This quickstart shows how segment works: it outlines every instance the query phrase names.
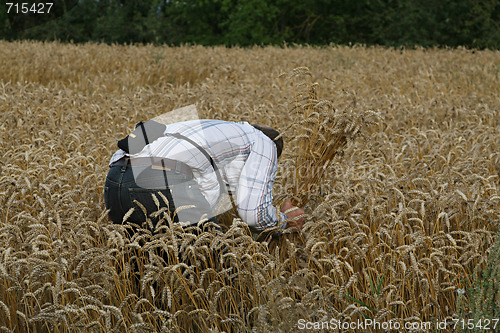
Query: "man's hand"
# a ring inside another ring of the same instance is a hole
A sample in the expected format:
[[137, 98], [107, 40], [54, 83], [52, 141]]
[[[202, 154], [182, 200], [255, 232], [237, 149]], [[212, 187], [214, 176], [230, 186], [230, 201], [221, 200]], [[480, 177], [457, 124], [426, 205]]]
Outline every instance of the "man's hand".
[[[300, 216], [305, 214], [305, 211], [301, 208], [297, 207], [293, 205], [290, 199], [287, 199], [283, 204], [281, 210], [281, 212], [285, 213], [287, 215], [288, 219], [292, 219]], [[296, 220], [292, 221], [288, 221], [287, 224], [286, 228], [294, 227], [298, 229], [300, 231], [305, 220], [304, 217], [301, 217]], [[293, 209], [292, 211], [286, 212], [287, 211], [291, 209]]]

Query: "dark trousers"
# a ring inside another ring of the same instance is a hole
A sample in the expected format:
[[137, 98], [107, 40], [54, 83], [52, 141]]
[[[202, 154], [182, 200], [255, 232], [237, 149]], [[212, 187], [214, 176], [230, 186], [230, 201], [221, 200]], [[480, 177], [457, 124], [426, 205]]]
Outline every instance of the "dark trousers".
[[[163, 213], [168, 215], [176, 222], [182, 222], [188, 224], [197, 224], [204, 215], [215, 223], [210, 206], [201, 191], [197, 183], [187, 175], [174, 171], [155, 170], [150, 167], [136, 168], [129, 165], [111, 167], [106, 178], [104, 190], [104, 198], [106, 207], [109, 211], [109, 217], [115, 224], [122, 224], [125, 216], [131, 208], [135, 208], [133, 213], [127, 217], [126, 221], [154, 230], [162, 219], [162, 214], [156, 216], [152, 214], [164, 208], [169, 208]], [[189, 208], [184, 207], [174, 215], [176, 208], [187, 205], [194, 206]], [[148, 217], [150, 221], [150, 225], [144, 225]]]
[[[111, 167], [106, 178], [104, 190], [104, 198], [106, 207], [109, 211], [109, 217], [115, 224], [122, 224], [125, 217], [131, 208], [134, 208], [134, 212], [127, 217], [125, 223], [130, 222], [154, 233], [160, 221], [164, 225], [169, 225], [163, 214], [168, 214], [174, 223], [189, 221], [191, 225], [196, 225], [204, 215], [207, 215], [208, 221], [216, 223], [216, 219], [212, 215], [212, 211], [197, 183], [188, 176], [174, 171], [155, 170], [150, 167], [144, 168], [138, 168], [126, 165]], [[143, 275], [144, 268], [142, 260], [136, 260], [141, 257], [145, 258], [148, 254], [142, 252], [142, 248], [125, 259], [132, 265], [132, 279], [134, 288], [141, 289], [140, 279]], [[165, 265], [177, 261], [191, 265], [188, 257], [179, 250], [177, 260], [159, 246], [155, 251], [158, 256], [163, 258]], [[219, 226], [205, 223], [198, 228], [190, 228], [185, 231], [198, 235], [203, 230], [220, 230]], [[217, 263], [220, 254], [218, 250], [211, 252], [207, 260], [213, 263]], [[194, 207], [183, 209], [174, 215], [176, 208], [192, 204]], [[128, 230], [130, 237], [138, 230], [134, 226]], [[169, 208], [157, 217], [154, 213], [163, 208]], [[167, 187], [165, 180], [167, 175]], [[146, 223], [149, 218], [150, 224]], [[143, 241], [138, 242], [142, 245]]]

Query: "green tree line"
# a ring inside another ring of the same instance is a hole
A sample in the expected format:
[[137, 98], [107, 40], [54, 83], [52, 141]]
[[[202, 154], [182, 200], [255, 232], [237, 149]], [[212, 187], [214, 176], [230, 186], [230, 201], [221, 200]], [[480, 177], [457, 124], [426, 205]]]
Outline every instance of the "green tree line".
[[[354, 43], [370, 45], [403, 46], [460, 46], [498, 49], [500, 45], [500, 0], [141, 0], [52, 0], [54, 11], [50, 14], [27, 13], [23, 14], [8, 12], [7, 5], [0, 7], [0, 38], [9, 40], [20, 39], [53, 40], [80, 42], [94, 41], [110, 43], [164, 43], [174, 45], [193, 43], [204, 45], [248, 46], [252, 45], [292, 43], [317, 45]], [[32, 3], [41, 1], [25, 1]]]

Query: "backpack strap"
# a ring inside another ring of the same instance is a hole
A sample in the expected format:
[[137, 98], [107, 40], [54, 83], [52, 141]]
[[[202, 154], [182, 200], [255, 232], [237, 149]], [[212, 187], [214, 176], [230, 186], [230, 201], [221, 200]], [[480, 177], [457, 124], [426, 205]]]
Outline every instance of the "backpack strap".
[[[220, 193], [221, 197], [224, 192], [223, 187], [225, 183], [223, 180], [221, 175], [219, 169], [213, 159], [207, 151], [197, 143], [191, 139], [179, 133], [165, 133], [165, 136], [169, 136], [174, 137], [178, 139], [184, 140], [188, 142], [200, 151], [209, 161], [216, 174], [220, 187]], [[231, 194], [229, 194], [233, 208], [237, 209], [237, 207]]]

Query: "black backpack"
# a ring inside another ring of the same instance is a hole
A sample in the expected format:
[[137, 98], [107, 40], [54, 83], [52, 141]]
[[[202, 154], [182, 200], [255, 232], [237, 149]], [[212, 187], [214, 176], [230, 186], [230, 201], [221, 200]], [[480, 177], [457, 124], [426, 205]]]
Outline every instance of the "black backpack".
[[[118, 147], [129, 154], [135, 154], [141, 152], [145, 146], [159, 138], [165, 136], [170, 136], [187, 141], [188, 142], [199, 150], [210, 162], [216, 174], [216, 176], [220, 185], [220, 189], [221, 197], [224, 192], [224, 188], [231, 194], [230, 190], [227, 188], [227, 184], [223, 180], [219, 170], [213, 159], [205, 149], [191, 139], [179, 133], [165, 133], [166, 125], [151, 120], [144, 122], [139, 122], [136, 126], [135, 130], [125, 138], [118, 141]], [[233, 206], [236, 206], [231, 195], [230, 195]], [[166, 185], [168, 185], [167, 180], [165, 174], [165, 179]]]

